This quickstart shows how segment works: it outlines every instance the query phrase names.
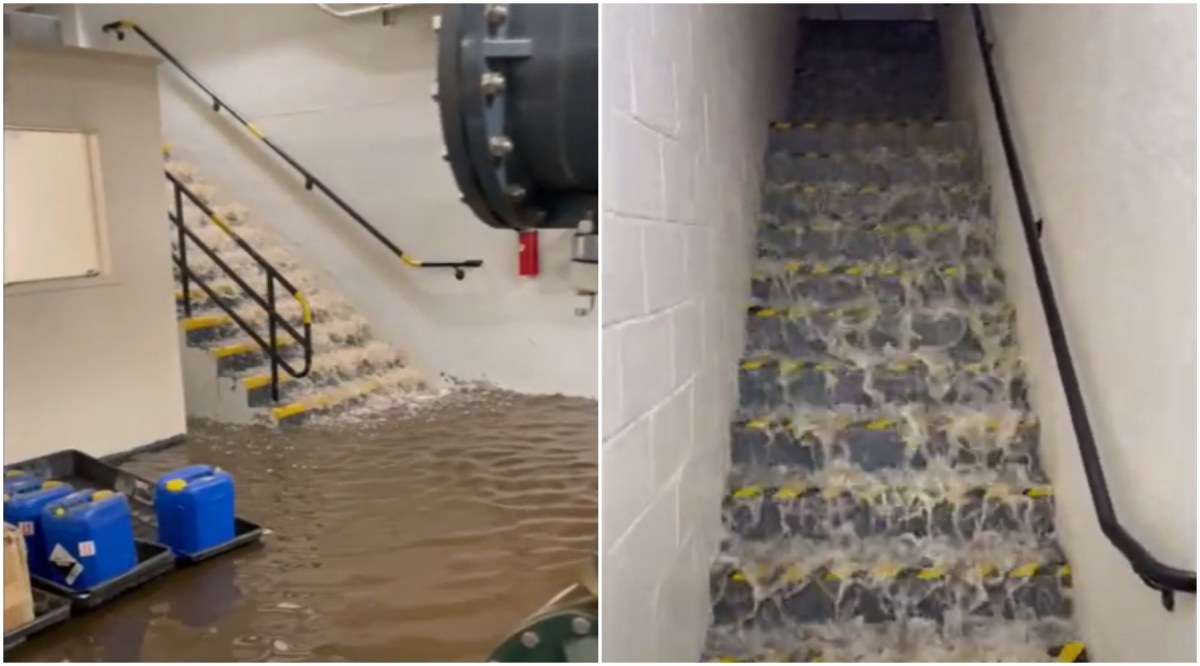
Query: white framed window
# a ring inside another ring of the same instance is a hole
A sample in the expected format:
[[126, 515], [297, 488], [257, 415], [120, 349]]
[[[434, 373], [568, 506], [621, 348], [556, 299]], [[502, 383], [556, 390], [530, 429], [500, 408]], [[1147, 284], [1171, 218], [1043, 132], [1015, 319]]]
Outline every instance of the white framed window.
[[5, 127], [4, 137], [4, 286], [57, 280], [99, 277], [107, 270], [104, 238], [105, 230], [96, 135], [80, 132]]

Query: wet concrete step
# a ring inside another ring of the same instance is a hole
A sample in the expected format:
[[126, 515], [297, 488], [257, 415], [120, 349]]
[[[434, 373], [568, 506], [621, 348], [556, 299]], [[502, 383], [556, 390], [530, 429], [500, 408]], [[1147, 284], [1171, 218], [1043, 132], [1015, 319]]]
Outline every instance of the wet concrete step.
[[[192, 315], [180, 317], [189, 344], [205, 344], [232, 337], [243, 335], [244, 331], [228, 311], [210, 302], [198, 302], [193, 304]], [[331, 299], [325, 292], [317, 291], [310, 297], [306, 297], [313, 326], [317, 327], [355, 315], [349, 305], [340, 299]], [[234, 302], [222, 301], [244, 322], [265, 335], [269, 328], [269, 312], [256, 301], [250, 298], [242, 297]], [[302, 334], [305, 309], [300, 301], [288, 294], [277, 292], [276, 313]], [[291, 335], [280, 327], [279, 332], [280, 337]]]
[[800, 22], [799, 29], [798, 51], [868, 50], [873, 52], [894, 54], [939, 51], [941, 47], [937, 24], [933, 21], [909, 20], [902, 21], [886, 20], [856, 20], [852, 21], [807, 19]]
[[[224, 229], [214, 224], [198, 224], [190, 218], [187, 226], [205, 245], [221, 254], [223, 259], [230, 260], [223, 255], [227, 253], [245, 254], [244, 250], [239, 246], [233, 236]], [[267, 231], [246, 225], [236, 226], [229, 226], [245, 242], [257, 250], [271, 246], [271, 238]], [[186, 238], [189, 258], [207, 256], [196, 244], [192, 238]], [[173, 233], [171, 237], [172, 250], [179, 255], [178, 234]]]
[[[814, 540], [913, 537], [942, 537], [964, 542], [984, 533], [1018, 533], [1041, 537], [1054, 534], [1054, 497], [1048, 486], [1023, 481], [1016, 474], [1009, 478], [994, 470], [955, 477], [950, 474], [928, 472], [907, 474], [849, 474], [837, 472], [806, 474], [793, 481], [733, 485], [722, 505], [726, 526], [735, 537], [744, 541], [764, 541], [783, 547], [788, 540]], [[733, 484], [745, 482], [734, 478]]]
[[873, 304], [859, 307], [794, 307], [789, 309], [752, 307], [747, 318], [746, 355], [762, 354], [800, 357], [826, 355], [841, 357], [855, 356], [862, 358], [908, 355], [929, 352], [959, 363], [976, 363], [1008, 353], [1015, 353], [1015, 311], [1006, 305], [965, 309], [929, 308], [891, 304]]
[[893, 114], [889, 118], [871, 122], [839, 122], [802, 119], [772, 123], [768, 145], [770, 150], [784, 150], [796, 153], [829, 153], [886, 148], [904, 153], [912, 152], [919, 148], [944, 151], [969, 150], [974, 146], [974, 135], [969, 124], [943, 121], [913, 121]]
[[973, 260], [950, 263], [932, 262], [920, 259], [912, 261], [858, 262], [814, 262], [761, 260], [757, 263], [751, 287], [753, 305], [784, 309], [800, 303], [808, 307], [868, 307], [886, 305], [956, 309], [1003, 304], [1005, 295], [1004, 272], [989, 260]]
[[427, 385], [417, 370], [400, 367], [390, 369], [376, 375], [343, 382], [331, 387], [317, 387], [307, 393], [295, 396], [294, 400], [270, 410], [270, 420], [282, 427], [295, 427], [315, 417], [327, 416], [359, 406], [377, 396], [382, 397], [395, 392], [412, 392], [423, 388]]
[[943, 84], [944, 80], [940, 78], [943, 60], [939, 48], [902, 52], [885, 52], [870, 48], [819, 49], [802, 47], [797, 53], [794, 81], [799, 83], [831, 75], [841, 75], [847, 73], [866, 75], [889, 76], [904, 83], [929, 81]]
[[791, 94], [788, 106], [788, 117], [796, 119], [853, 122], [878, 122], [898, 118], [928, 122], [945, 120], [947, 116], [947, 102], [944, 95], [928, 92], [911, 93], [890, 95], [885, 93], [873, 92], [869, 94], [844, 91], [837, 93], [829, 93], [818, 91], [804, 91]]
[[905, 410], [882, 409], [860, 414], [821, 412], [791, 415], [767, 414], [753, 419], [740, 419], [731, 424], [731, 477], [765, 483], [823, 469], [918, 472], [933, 469], [972, 473], [992, 471], [1018, 475], [1036, 485], [1048, 482], [1039, 458], [1039, 427], [1033, 416], [1023, 410], [1002, 406], [989, 409], [934, 405]]
[[[205, 282], [225, 304], [235, 307], [242, 306], [247, 299], [241, 287], [228, 277], [222, 277]], [[211, 310], [219, 310], [207, 293], [193, 282], [189, 282], [189, 291], [193, 313], [205, 313]], [[307, 271], [299, 271], [289, 276], [289, 280], [304, 294], [316, 293], [319, 289], [314, 275]], [[183, 308], [183, 294], [181, 280], [176, 276], [174, 295], [178, 317], [182, 319], [186, 314]], [[258, 288], [260, 293], [265, 294], [265, 284]], [[280, 301], [294, 300], [289, 296]]]
[[[193, 315], [181, 318], [181, 324], [185, 332], [187, 343], [191, 345], [204, 345], [245, 335], [245, 331], [229, 314], [217, 307], [201, 310], [193, 309]], [[269, 327], [267, 311], [256, 302], [244, 298], [233, 311], [254, 330], [265, 336]], [[299, 332], [303, 334], [303, 322], [302, 307], [291, 299], [277, 303], [277, 313]], [[313, 310], [314, 325], [330, 319], [334, 315], [326, 311]], [[277, 334], [279, 338], [290, 337], [290, 333], [280, 327]]]
[[832, 622], [861, 622], [867, 624], [894, 622], [901, 618], [921, 618], [940, 624], [949, 616], [961, 615], [983, 619], [1032, 620], [1070, 616], [1072, 602], [1069, 566], [1064, 562], [1042, 561], [1007, 570], [993, 567], [984, 572], [977, 568], [951, 572], [939, 566], [880, 571], [876, 568], [838, 571], [833, 566], [809, 570], [797, 564], [783, 567], [766, 598], [755, 598], [756, 588], [745, 573], [730, 566], [713, 570], [710, 585], [717, 589], [713, 611], [717, 625], [735, 625], [747, 629], [771, 630], [790, 629], [806, 624]]
[[913, 354], [905, 356], [853, 358], [821, 357], [758, 356], [741, 361], [738, 372], [739, 414], [751, 417], [784, 409], [826, 409], [831, 408], [871, 410], [887, 406], [900, 407], [927, 405], [937, 403], [990, 408], [1005, 405], [1020, 408], [1028, 407], [1027, 384], [1025, 374], [1015, 353], [977, 363], [962, 363]]
[[[224, 251], [217, 251], [217, 255], [234, 273], [265, 294], [267, 273], [253, 257], [239, 249]], [[209, 283], [229, 279], [229, 272], [220, 266], [208, 255], [189, 246], [187, 261], [189, 269], [201, 279]], [[265, 250], [259, 250], [259, 254], [285, 276], [301, 272], [302, 268], [296, 260], [283, 250], [274, 248]], [[177, 264], [172, 263], [173, 273], [178, 284], [181, 274]]]
[[297, 379], [281, 371], [279, 376], [280, 384], [280, 403], [276, 404], [272, 398], [270, 367], [256, 368], [237, 377], [238, 381], [247, 394], [248, 405], [252, 407], [267, 407], [285, 405], [299, 399], [305, 394], [324, 389], [333, 388], [342, 383], [358, 378], [386, 372], [403, 366], [404, 359], [390, 346], [377, 341], [372, 341], [360, 346], [349, 346], [331, 349], [314, 354], [312, 370], [305, 378]]
[[807, 224], [765, 223], [760, 225], [757, 237], [758, 257], [772, 259], [793, 259], [827, 263], [876, 262], [887, 260], [899, 261], [923, 259], [928, 261], [947, 262], [989, 258], [993, 251], [994, 231], [992, 225], [982, 222], [971, 224], [956, 220], [925, 219], [920, 221], [903, 220], [874, 224], [858, 222], [815, 222]]
[[965, 150], [937, 152], [919, 150], [904, 154], [883, 148], [872, 150], [861, 150], [837, 153], [795, 153], [787, 151], [774, 151], [767, 156], [765, 177], [771, 182], [782, 185], [792, 182], [806, 183], [843, 182], [858, 185], [873, 185], [881, 189], [900, 184], [917, 185], [931, 183], [966, 183], [978, 178], [978, 161]]
[[874, 224], [896, 218], [909, 218], [922, 216], [973, 219], [987, 215], [990, 210], [990, 190], [983, 184], [931, 184], [882, 187], [874, 184], [855, 185], [843, 183], [790, 183], [783, 185], [767, 182], [762, 192], [762, 211], [782, 221], [800, 223], [819, 221]]
[[940, 624], [919, 617], [882, 624], [850, 623], [802, 624], [781, 632], [768, 632], [728, 625], [712, 628], [701, 659], [706, 662], [877, 663], [907, 662], [912, 663], [950, 662], [965, 663], [1020, 662], [1033, 663], [1054, 661], [1071, 662], [1089, 662], [1087, 648], [1067, 619], [1049, 616], [1036, 620], [1003, 620], [991, 618], [968, 618], [952, 625]]
[[[222, 376], [235, 376], [244, 374], [249, 370], [264, 367], [268, 360], [258, 343], [248, 336], [239, 336], [196, 346], [206, 350], [217, 361], [217, 375]], [[363, 345], [369, 338], [366, 322], [359, 317], [343, 321], [331, 322], [327, 325], [314, 328], [312, 334], [314, 355], [337, 347]], [[303, 349], [290, 335], [280, 335], [277, 342], [282, 357], [298, 368], [303, 365]]]
[[918, 620], [957, 629], [961, 622], [1035, 621], [1070, 616], [1072, 572], [1064, 556], [1052, 543], [1016, 538], [1017, 546], [990, 546], [986, 549], [957, 549], [951, 544], [928, 539], [921, 547], [924, 553], [897, 553], [885, 548], [857, 552], [815, 551], [786, 554], [778, 552], [756, 557], [722, 555], [709, 573], [716, 634], [779, 632], [816, 624], [867, 625]]

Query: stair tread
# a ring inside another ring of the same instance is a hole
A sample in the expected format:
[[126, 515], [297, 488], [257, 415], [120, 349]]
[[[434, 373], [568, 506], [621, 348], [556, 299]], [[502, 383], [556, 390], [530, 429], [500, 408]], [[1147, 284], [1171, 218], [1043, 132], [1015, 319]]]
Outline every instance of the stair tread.
[[902, 619], [887, 625], [836, 623], [803, 625], [786, 632], [767, 632], [741, 628], [717, 627], [710, 630], [702, 659], [711, 662], [893, 662], [1013, 662], [1088, 661], [1087, 649], [1068, 620], [1049, 617], [1033, 620], [973, 619], [948, 627], [920, 618]]
[[1006, 349], [1004, 355], [979, 361], [959, 359], [950, 354], [929, 352], [865, 355], [859, 358], [820, 354], [793, 356], [778, 354], [757, 354], [740, 362], [738, 375], [739, 401], [738, 416], [755, 416], [766, 412], [789, 408], [805, 409], [854, 408], [869, 410], [889, 405], [904, 406], [939, 403], [985, 406], [1009, 403], [1025, 408], [1028, 389], [1022, 365], [1014, 349]]
[[813, 261], [761, 259], [756, 262], [751, 283], [751, 302], [758, 306], [784, 308], [799, 305], [810, 307], [849, 307], [879, 303], [933, 307], [972, 307], [1002, 305], [1005, 301], [1005, 274], [993, 261], [977, 257], [951, 261], [939, 261], [920, 258], [905, 261], [865, 262], [847, 260], [829, 261]]
[[869, 623], [892, 622], [905, 617], [924, 617], [940, 623], [963, 617], [1055, 617], [1069, 614], [1072, 570], [1063, 553], [1052, 540], [986, 533], [969, 540], [872, 538], [855, 543], [790, 543], [791, 549], [722, 551], [709, 573], [716, 624], [768, 628], [793, 627], [810, 623], [859, 620]]
[[[352, 355], [361, 350], [364, 358], [354, 370], [361, 370], [363, 364], [374, 370], [385, 370], [394, 367], [403, 361], [387, 344], [375, 341], [362, 345], [346, 345], [314, 353], [312, 371], [305, 379], [314, 379], [336, 375], [343, 369], [337, 365], [343, 355]], [[270, 384], [270, 376], [269, 367], [264, 365], [264, 369], [255, 368], [235, 376], [246, 389], [261, 388]], [[392, 351], [392, 357], [385, 359], [368, 359], [367, 348], [376, 347]], [[285, 373], [281, 373], [281, 379], [296, 380]]]
[[421, 380], [416, 371], [408, 368], [395, 368], [374, 376], [343, 382], [331, 387], [323, 387], [307, 395], [299, 396], [288, 404], [278, 406], [270, 410], [270, 416], [273, 421], [282, 422], [292, 417], [328, 410], [373, 393], [385, 391], [393, 388], [420, 384]]
[[804, 153], [776, 150], [768, 154], [765, 174], [767, 182], [777, 186], [792, 181], [808, 183], [844, 182], [870, 185], [878, 190], [903, 186], [912, 187], [921, 182], [936, 182], [950, 185], [968, 183], [976, 177], [976, 163], [965, 150], [935, 152], [931, 151], [917, 152], [901, 155], [885, 149], [832, 153], [820, 153], [813, 151]]
[[1037, 573], [1070, 574], [1061, 566], [1069, 566], [1065, 554], [1054, 540], [1026, 533], [1000, 535], [993, 532], [983, 532], [965, 540], [938, 536], [869, 537], [837, 540], [799, 540], [771, 543], [726, 539], [713, 563], [712, 572], [746, 580], [753, 586], [767, 588], [784, 576], [793, 578], [830, 572], [843, 579], [867, 576], [882, 579], [894, 578], [902, 573], [914, 574], [923, 569], [938, 568], [944, 576], [977, 575], [990, 577], [998, 575], [1028, 576]]
[[1017, 468], [1032, 483], [1045, 483], [1046, 477], [1038, 455], [1038, 423], [1029, 412], [1004, 404], [988, 408], [937, 404], [913, 406], [907, 409], [891, 407], [847, 413], [824, 409], [805, 412], [764, 413], [735, 421], [731, 426], [731, 478], [771, 482], [780, 475], [793, 476], [832, 466], [853, 466], [868, 472], [879, 470], [922, 470], [947, 467], [961, 470]]

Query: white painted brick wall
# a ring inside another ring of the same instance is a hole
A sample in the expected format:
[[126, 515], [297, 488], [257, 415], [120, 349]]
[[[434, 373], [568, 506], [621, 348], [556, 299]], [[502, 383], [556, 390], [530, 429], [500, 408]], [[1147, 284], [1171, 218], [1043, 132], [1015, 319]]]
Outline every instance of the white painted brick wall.
[[779, 115], [790, 78], [795, 24], [789, 7], [754, 5], [606, 5], [602, 7], [603, 103], [602, 372], [602, 570], [603, 654], [605, 661], [696, 661], [708, 621], [708, 569], [720, 536], [719, 504], [728, 464], [728, 425], [736, 396], [736, 363], [741, 351], [767, 124]]

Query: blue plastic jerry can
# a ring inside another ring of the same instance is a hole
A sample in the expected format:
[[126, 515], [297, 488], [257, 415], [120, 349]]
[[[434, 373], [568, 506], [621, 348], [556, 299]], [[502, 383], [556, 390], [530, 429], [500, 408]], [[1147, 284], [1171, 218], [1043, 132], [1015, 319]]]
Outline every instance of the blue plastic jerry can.
[[78, 590], [90, 589], [129, 571], [137, 565], [137, 555], [130, 509], [126, 496], [112, 491], [87, 489], [72, 493], [61, 499], [47, 504], [42, 513], [42, 524], [50, 572], [49, 579]]
[[49, 578], [51, 566], [48, 559], [48, 552], [45, 547], [45, 539], [42, 518], [43, 509], [49, 504], [64, 498], [74, 492], [73, 486], [56, 481], [46, 481], [38, 488], [5, 496], [4, 511], [4, 522], [17, 526], [26, 539], [29, 569], [31, 574]]
[[29, 474], [19, 469], [10, 469], [5, 471], [4, 484], [4, 491], [5, 495], [12, 495], [17, 493], [35, 489], [40, 487], [42, 483], [41, 479], [35, 476]]
[[235, 496], [233, 479], [228, 473], [208, 465], [193, 465], [163, 475], [156, 486], [155, 507], [157, 517], [159, 541], [181, 555], [192, 556], [232, 540], [236, 534], [234, 512]]

